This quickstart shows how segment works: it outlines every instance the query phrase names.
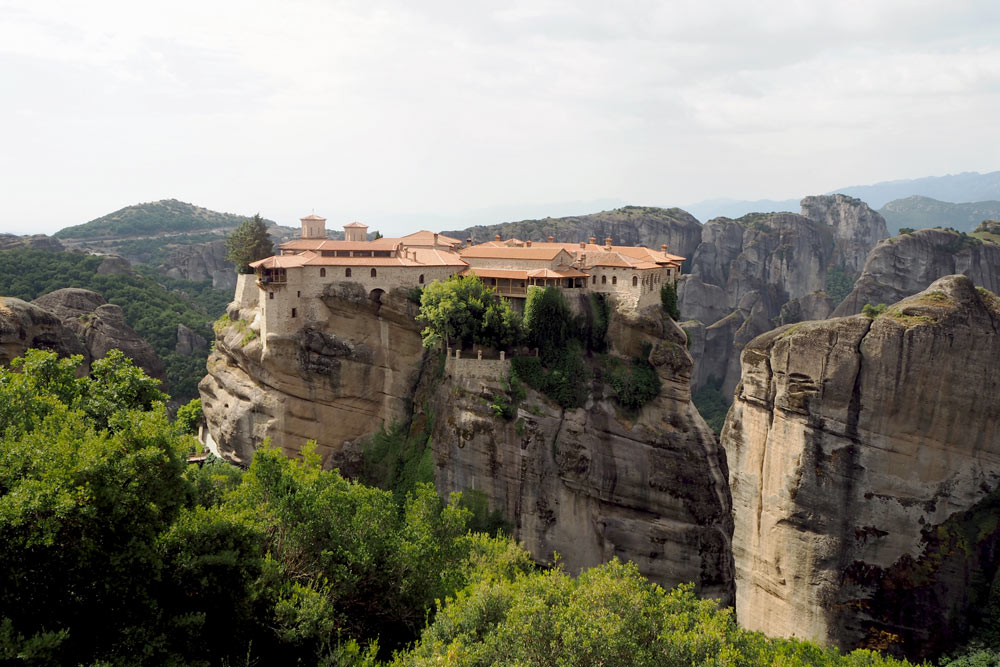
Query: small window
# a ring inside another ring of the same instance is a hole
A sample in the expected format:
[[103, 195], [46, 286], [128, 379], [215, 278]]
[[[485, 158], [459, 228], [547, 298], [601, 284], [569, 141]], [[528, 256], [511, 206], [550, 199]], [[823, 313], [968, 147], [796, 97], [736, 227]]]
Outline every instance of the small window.
[[352, 276], [352, 272], [351, 268], [347, 268], [345, 271], [345, 277], [349, 278]]
[[607, 277], [606, 275], [602, 275], [601, 277], [601, 281], [602, 285], [607, 283]]
[[597, 276], [595, 275], [593, 276], [592, 277], [592, 284], [596, 284], [597, 280]]
[[321, 268], [320, 271], [320, 277], [326, 277], [326, 270], [325, 268]]
[[301, 291], [297, 291], [297, 297], [300, 298], [301, 296]]
[[274, 298], [274, 294], [273, 292], [269, 292], [269, 299], [273, 299]]
[[372, 268], [370, 272], [371, 277], [373, 278], [377, 277], [377, 272], [375, 268]]
[[297, 309], [293, 307], [291, 310], [291, 316], [292, 318], [296, 318], [297, 316]]
[[420, 274], [418, 278], [418, 282], [419, 284], [423, 284], [424, 282], [424, 274]]
[[637, 276], [633, 276], [632, 281], [632, 286], [634, 287], [638, 286], [638, 280]]
[[616, 285], [617, 283], [617, 276], [613, 276], [612, 279], [612, 285]]

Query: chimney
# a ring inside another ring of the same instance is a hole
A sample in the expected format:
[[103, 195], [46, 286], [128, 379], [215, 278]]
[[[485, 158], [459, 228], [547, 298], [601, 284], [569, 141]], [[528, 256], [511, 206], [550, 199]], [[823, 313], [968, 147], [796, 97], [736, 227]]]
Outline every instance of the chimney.
[[666, 253], [668, 248], [668, 245], [664, 243], [660, 245], [661, 252]]
[[433, 236], [433, 245], [436, 247], [438, 244], [438, 238], [439, 234], [438, 233], [434, 233]]
[[554, 236], [548, 236], [547, 239], [549, 243], [553, 243], [554, 241]]
[[467, 247], [471, 247], [473, 243], [473, 240], [471, 236], [466, 239], [466, 241]]
[[528, 240], [524, 243], [526, 243], [526, 247], [531, 247], [532, 245], [532, 241], [530, 240]]
[[584, 242], [580, 242], [579, 246], [581, 250], [584, 250], [586, 247], [586, 243]]
[[611, 236], [605, 238], [605, 246], [606, 250], [610, 250], [612, 246], [612, 242], [613, 240]]
[[500, 234], [496, 234], [494, 238], [495, 241], [501, 241], [501, 236]]
[[589, 238], [589, 243], [593, 245], [596, 244], [597, 239], [595, 239], [597, 238], [592, 236], [590, 237]]

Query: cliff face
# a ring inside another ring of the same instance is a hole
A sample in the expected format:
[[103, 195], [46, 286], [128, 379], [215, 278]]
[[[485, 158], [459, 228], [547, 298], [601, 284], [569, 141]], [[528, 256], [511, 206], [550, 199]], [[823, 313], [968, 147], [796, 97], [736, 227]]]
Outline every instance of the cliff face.
[[496, 417], [489, 405], [491, 397], [502, 390], [499, 378], [488, 380], [449, 372], [440, 387], [426, 395], [426, 406], [433, 416], [433, 449], [437, 486], [441, 492], [476, 490], [485, 494], [492, 509], [501, 511], [513, 526], [515, 536], [540, 562], [552, 562], [555, 552], [571, 572], [605, 562], [614, 556], [633, 561], [647, 577], [667, 586], [693, 580], [701, 592], [731, 604], [733, 596], [730, 538], [732, 526], [725, 460], [713, 435], [690, 402], [691, 359], [685, 350], [683, 333], [656, 310], [644, 316], [613, 314], [608, 335], [617, 353], [627, 356], [640, 355], [644, 342], [650, 345], [649, 359], [663, 382], [660, 394], [632, 418], [620, 414], [612, 400], [612, 391], [599, 381], [594, 382], [585, 408], [564, 411], [531, 390], [511, 422]]
[[91, 359], [87, 350], [70, 329], [68, 329], [56, 315], [37, 305], [12, 297], [0, 297], [0, 364], [7, 365], [13, 359], [24, 354], [30, 348], [50, 350], [61, 356], [82, 355], [87, 365]]
[[213, 288], [228, 291], [235, 289], [237, 276], [234, 265], [226, 260], [226, 240], [219, 240], [204, 243], [179, 246], [171, 252], [165, 263], [158, 268], [169, 277], [194, 281], [211, 281]]
[[721, 438], [728, 458], [735, 519], [733, 546], [736, 569], [738, 618], [744, 626], [770, 634], [811, 638], [849, 648], [860, 646], [891, 648], [919, 657], [947, 648], [967, 630], [967, 614], [982, 605], [1000, 560], [1000, 525], [996, 520], [1000, 496], [1000, 404], [996, 400], [1000, 384], [995, 362], [1000, 358], [1000, 300], [958, 275], [935, 281], [928, 290], [900, 302], [874, 321], [862, 315], [779, 328], [753, 340], [742, 353], [743, 374]]
[[853, 290], [835, 310], [834, 317], [860, 313], [865, 304], [890, 304], [925, 289], [931, 282], [943, 276], [961, 273], [971, 278], [974, 283], [996, 293], [1000, 291], [1000, 245], [985, 243], [949, 230], [925, 229], [887, 239], [877, 245], [868, 257], [862, 273]]
[[230, 325], [218, 330], [215, 347], [207, 362], [208, 374], [199, 385], [205, 417], [219, 455], [236, 462], [248, 463], [255, 449], [269, 437], [289, 455], [295, 454], [308, 440], [315, 440], [328, 465], [337, 465], [349, 472], [358, 454], [352, 442], [377, 430], [383, 422], [404, 421], [409, 417], [413, 393], [419, 377], [423, 352], [418, 325], [413, 321], [418, 309], [399, 290], [383, 295], [381, 305], [372, 302], [356, 282], [330, 285], [323, 300], [327, 312], [291, 335], [269, 334], [266, 348], [257, 336], [260, 329], [254, 309], [229, 308]]
[[782, 323], [828, 317], [834, 305], [825, 294], [827, 274], [831, 267], [837, 266], [854, 275], [859, 271], [867, 253], [886, 234], [885, 221], [864, 203], [842, 195], [807, 197], [801, 201], [802, 215], [787, 213], [750, 214], [736, 221], [720, 217], [703, 225], [701, 242], [691, 259], [690, 271], [679, 282], [679, 305], [686, 329], [693, 332], [704, 327], [706, 348], [691, 347], [697, 370], [693, 386], [699, 389], [711, 376], [721, 380], [723, 393], [730, 396], [739, 378], [739, 352], [748, 341]]

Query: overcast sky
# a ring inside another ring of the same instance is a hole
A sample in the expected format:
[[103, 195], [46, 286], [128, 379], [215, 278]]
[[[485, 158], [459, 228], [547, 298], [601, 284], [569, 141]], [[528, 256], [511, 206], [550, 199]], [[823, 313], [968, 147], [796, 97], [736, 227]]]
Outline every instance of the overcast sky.
[[786, 199], [853, 184], [1000, 168], [1000, 4], [997, 0], [679, 1], [507, 1], [336, 2], [331, 0], [114, 2], [0, 0], [0, 152], [1, 232], [51, 232], [135, 203], [172, 197], [222, 211], [260, 214], [288, 225], [312, 211], [327, 216], [331, 227], [356, 218], [390, 233], [406, 231], [408, 218], [425, 228], [438, 216], [444, 229], [471, 211], [518, 205], [524, 217], [554, 214], [545, 204], [616, 199], [643, 205], [679, 205], [713, 197]]

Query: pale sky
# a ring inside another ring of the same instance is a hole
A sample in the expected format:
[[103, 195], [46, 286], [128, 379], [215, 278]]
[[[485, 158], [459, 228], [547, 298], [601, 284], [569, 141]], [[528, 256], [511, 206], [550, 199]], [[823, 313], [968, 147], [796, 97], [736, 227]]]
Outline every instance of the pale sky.
[[786, 199], [855, 184], [1000, 168], [1000, 4], [997, 0], [679, 1], [437, 1], [124, 1], [0, 0], [0, 184], [3, 233], [49, 233], [139, 202], [176, 198], [220, 211], [261, 215], [291, 226], [312, 210], [327, 217], [331, 228], [358, 219], [386, 233], [477, 223], [475, 211], [515, 207], [526, 218], [560, 214], [551, 203], [617, 200], [639, 205], [678, 205], [716, 197]]

